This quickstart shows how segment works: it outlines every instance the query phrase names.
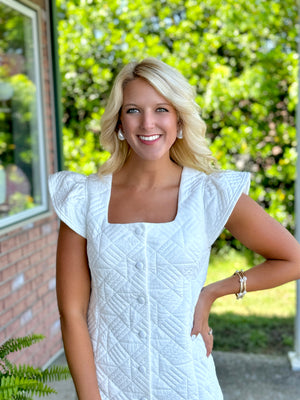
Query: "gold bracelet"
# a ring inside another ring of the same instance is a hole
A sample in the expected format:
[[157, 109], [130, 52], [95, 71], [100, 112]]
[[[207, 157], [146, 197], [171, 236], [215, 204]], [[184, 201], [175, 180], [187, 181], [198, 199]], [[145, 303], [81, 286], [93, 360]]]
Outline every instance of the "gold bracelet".
[[239, 278], [240, 286], [240, 290], [239, 292], [235, 294], [237, 299], [242, 299], [246, 294], [247, 293], [246, 288], [246, 284], [247, 278], [245, 275], [243, 270], [238, 271], [238, 269], [234, 274], [233, 276], [238, 276]]

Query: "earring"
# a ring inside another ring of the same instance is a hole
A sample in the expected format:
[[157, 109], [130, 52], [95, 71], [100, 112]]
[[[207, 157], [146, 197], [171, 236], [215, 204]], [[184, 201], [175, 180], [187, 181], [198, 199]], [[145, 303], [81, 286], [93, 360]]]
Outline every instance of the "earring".
[[124, 141], [125, 139], [125, 138], [120, 128], [118, 131], [117, 137], [118, 135], [118, 139], [121, 141]]
[[177, 132], [177, 137], [178, 139], [182, 139], [183, 137], [183, 133], [181, 127], [178, 133]]

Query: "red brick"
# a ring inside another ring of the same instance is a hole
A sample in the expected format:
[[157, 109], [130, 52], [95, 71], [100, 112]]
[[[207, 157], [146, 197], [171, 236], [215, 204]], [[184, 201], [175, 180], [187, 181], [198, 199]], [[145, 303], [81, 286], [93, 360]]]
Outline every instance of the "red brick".
[[37, 293], [38, 293], [38, 297], [41, 298], [45, 296], [45, 295], [48, 291], [48, 286], [49, 285], [46, 284], [42, 285], [42, 286], [38, 288]]
[[42, 309], [43, 311], [43, 304], [42, 300], [38, 300], [37, 303], [36, 301], [32, 308], [33, 312], [33, 314], [36, 316]]
[[33, 267], [30, 263], [29, 269], [28, 267], [24, 272], [25, 276], [25, 280], [28, 281], [32, 281], [36, 276], [36, 269], [34, 265]]
[[9, 263], [8, 254], [2, 254], [2, 253], [1, 251], [0, 262], [0, 267], [1, 269]]
[[15, 265], [16, 265], [16, 267], [18, 271], [18, 272], [22, 272], [30, 266], [30, 262], [29, 258], [25, 257], [22, 257], [22, 259], [18, 260]]
[[38, 251], [36, 252], [31, 255], [30, 256], [30, 261], [31, 265], [33, 265], [39, 263], [41, 261], [42, 255], [40, 251]]
[[34, 242], [29, 242], [24, 245], [23, 244], [22, 251], [22, 255], [25, 256], [31, 255], [35, 250], [37, 247], [36, 243]]
[[13, 313], [12, 309], [6, 309], [0, 316], [0, 326], [3, 327], [11, 321], [13, 317]]
[[40, 236], [40, 231], [39, 227], [34, 227], [34, 228], [29, 230], [29, 240], [33, 240], [37, 241]]
[[11, 286], [10, 282], [5, 282], [7, 283], [3, 283], [0, 287], [0, 298], [4, 299], [5, 298], [11, 293]]
[[12, 250], [8, 253], [8, 262], [12, 264], [15, 263], [22, 258], [22, 249], [20, 248], [16, 248]]
[[12, 292], [12, 297], [13, 299], [16, 298], [19, 300], [24, 300], [28, 294], [32, 293], [31, 289], [31, 285], [30, 282], [25, 282], [24, 285], [14, 292]]
[[17, 237], [17, 240], [18, 246], [22, 246], [23, 244], [28, 242], [29, 238], [28, 232], [24, 232], [20, 233]]
[[2, 271], [2, 277], [3, 281], [9, 280], [11, 279], [16, 275], [17, 271], [16, 265], [14, 264], [9, 266]]
[[19, 331], [20, 327], [20, 320], [18, 319], [12, 322], [8, 325], [6, 331], [7, 329], [8, 337], [16, 336], [16, 333]]
[[14, 305], [13, 308], [13, 317], [19, 317], [25, 313], [28, 309], [26, 308], [26, 304], [24, 304], [21, 300], [20, 302]]
[[17, 241], [16, 237], [11, 237], [5, 240], [1, 243], [1, 252], [5, 253], [8, 252], [9, 252], [17, 246]]
[[37, 298], [37, 295], [35, 290], [34, 292], [30, 292], [30, 294], [26, 297], [25, 302], [27, 308], [31, 307], [35, 302]]

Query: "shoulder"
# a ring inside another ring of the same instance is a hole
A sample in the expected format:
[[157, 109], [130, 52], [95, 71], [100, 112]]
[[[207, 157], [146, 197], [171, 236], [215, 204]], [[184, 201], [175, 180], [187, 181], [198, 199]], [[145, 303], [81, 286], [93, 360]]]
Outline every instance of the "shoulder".
[[194, 189], [202, 187], [208, 190], [219, 190], [228, 188], [229, 189], [233, 189], [243, 186], [246, 192], [249, 190], [251, 175], [249, 172], [244, 172], [228, 170], [222, 170], [214, 172], [210, 174], [205, 173], [191, 168], [185, 167], [183, 171], [187, 189]]
[[244, 172], [228, 170], [223, 170], [225, 171], [220, 171], [214, 172], [208, 175], [206, 175], [205, 182], [207, 188], [213, 190], [225, 190], [234, 191], [243, 187], [244, 191], [248, 191], [250, 186], [251, 174], [248, 172]]
[[49, 176], [49, 191], [54, 209], [59, 218], [70, 228], [81, 236], [86, 237], [85, 219], [87, 204], [87, 197], [86, 188], [87, 176], [73, 172], [67, 171], [62, 171]]
[[84, 175], [75, 172], [69, 171], [60, 171], [49, 176], [48, 181], [50, 190], [53, 188], [64, 190], [69, 189], [74, 186], [80, 186], [85, 185], [88, 177]]
[[50, 192], [53, 187], [57, 189], [69, 191], [79, 191], [91, 189], [91, 190], [95, 189], [99, 190], [109, 188], [111, 179], [111, 175], [100, 176], [97, 174], [85, 175], [78, 173], [70, 171], [60, 171], [49, 176], [49, 179], [48, 177]]

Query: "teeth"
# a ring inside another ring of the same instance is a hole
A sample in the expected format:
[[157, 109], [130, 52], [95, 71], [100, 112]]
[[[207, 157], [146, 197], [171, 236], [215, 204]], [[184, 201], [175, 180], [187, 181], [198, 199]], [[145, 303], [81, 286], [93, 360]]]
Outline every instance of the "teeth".
[[153, 141], [159, 138], [161, 136], [159, 135], [154, 135], [152, 136], [139, 136], [140, 138], [141, 139], [145, 141]]

